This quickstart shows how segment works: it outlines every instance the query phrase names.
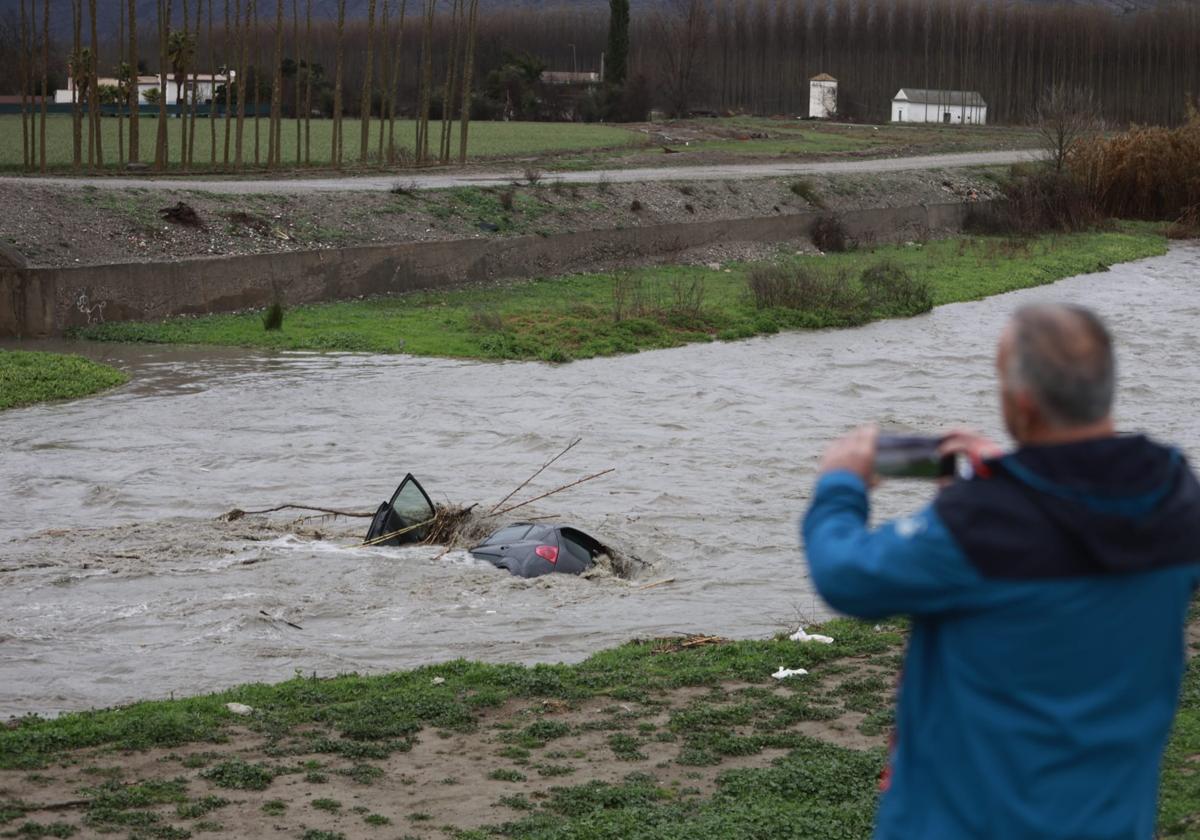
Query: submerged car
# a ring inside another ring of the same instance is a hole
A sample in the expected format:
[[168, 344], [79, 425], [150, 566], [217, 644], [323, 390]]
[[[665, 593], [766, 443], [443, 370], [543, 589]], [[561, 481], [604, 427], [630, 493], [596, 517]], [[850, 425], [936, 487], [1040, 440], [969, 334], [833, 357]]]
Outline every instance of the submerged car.
[[365, 542], [374, 545], [396, 546], [421, 542], [425, 539], [436, 515], [434, 506], [421, 485], [411, 474], [407, 474], [389, 501], [382, 503], [374, 514]]
[[580, 574], [592, 568], [598, 555], [608, 552], [606, 547], [594, 538], [572, 527], [522, 522], [506, 526], [495, 532], [482, 543], [470, 549], [471, 555], [520, 577], [531, 578], [553, 573]]

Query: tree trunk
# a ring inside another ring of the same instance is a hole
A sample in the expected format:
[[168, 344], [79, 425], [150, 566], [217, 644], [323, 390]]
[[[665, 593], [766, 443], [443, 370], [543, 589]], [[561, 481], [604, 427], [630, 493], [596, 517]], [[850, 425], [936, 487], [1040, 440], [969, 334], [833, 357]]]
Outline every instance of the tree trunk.
[[331, 162], [333, 166], [340, 167], [343, 159], [342, 128], [342, 108], [344, 49], [344, 32], [346, 0], [337, 0], [336, 53], [333, 117], [333, 132], [331, 154]]
[[180, 123], [180, 168], [186, 170], [188, 166], [189, 155], [188, 150], [188, 119], [186, 83], [187, 77], [187, 66], [185, 62], [187, 44], [189, 37], [189, 9], [188, 0], [182, 0], [182, 15], [183, 23], [182, 32], [184, 53], [180, 60], [180, 65], [177, 69], [173, 68], [177, 93], [176, 106], [176, 116]]
[[251, 104], [254, 112], [253, 116], [254, 122], [254, 162], [257, 168], [261, 163], [260, 141], [261, 135], [261, 127], [259, 109], [259, 94], [261, 87], [261, 81], [257, 58], [260, 52], [260, 32], [257, 24], [258, 0], [250, 0], [250, 15], [249, 19], [253, 25], [252, 30], [254, 39], [253, 50], [256, 57], [253, 67], [253, 87], [251, 93]]
[[389, 46], [391, 42], [389, 30], [389, 0], [384, 0], [380, 27], [382, 44], [380, 54], [380, 87], [381, 91], [378, 136], [377, 160], [380, 165], [385, 163], [384, 150], [385, 131], [387, 118], [387, 103], [386, 98], [391, 88], [390, 73]]
[[374, 37], [376, 0], [368, 0], [368, 10], [366, 44], [365, 65], [362, 90], [360, 100], [360, 163], [366, 163], [368, 155], [369, 133], [371, 110], [371, 86], [373, 70], [373, 43]]
[[[117, 63], [118, 89], [119, 89], [122, 66], [128, 63], [124, 60], [125, 41], [124, 34], [124, 24], [125, 16], [123, 4], [118, 3], [119, 19], [119, 29], [117, 43]], [[123, 165], [125, 153], [124, 148], [124, 118], [121, 112], [124, 103], [118, 102], [116, 115], [118, 131], [118, 156], [117, 160], [118, 170]]]
[[134, 164], [140, 161], [139, 115], [140, 109], [140, 92], [138, 62], [137, 19], [136, 12], [137, 0], [128, 0], [129, 28], [129, 51], [132, 81], [129, 93], [130, 120], [129, 135], [129, 161]]
[[312, 57], [311, 42], [312, 0], [307, 0], [306, 8], [305, 54], [306, 68], [305, 79], [304, 150], [304, 163], [308, 166], [311, 162], [311, 123], [312, 101]]
[[442, 121], [439, 143], [439, 160], [443, 165], [448, 163], [452, 141], [453, 121], [457, 75], [458, 54], [460, 46], [460, 30], [462, 13], [462, 0], [454, 0], [451, 9], [451, 40], [442, 100]]
[[[222, 63], [225, 67], [224, 100], [224, 138], [223, 161], [225, 167], [229, 167], [230, 159], [231, 128], [232, 122], [232, 100], [231, 96], [234, 83], [231, 74], [230, 50], [231, 36], [237, 32], [236, 28], [231, 34], [230, 21], [231, 23], [229, 0], [224, 0], [224, 36], [222, 46]], [[239, 62], [235, 71], [239, 78], [241, 75], [240, 56], [234, 53]]]
[[80, 168], [82, 161], [82, 149], [81, 100], [82, 94], [78, 80], [81, 49], [81, 28], [82, 0], [71, 0], [71, 9], [73, 30], [72, 53], [72, 65], [70, 71], [71, 80], [73, 151], [72, 166], [76, 169]]
[[241, 0], [236, 0], [236, 24], [239, 34], [239, 57], [237, 71], [237, 111], [235, 137], [235, 167], [240, 170], [244, 164], [244, 127], [245, 119], [247, 50], [250, 26], [249, 16], [251, 0], [247, 0], [244, 8]]
[[283, 83], [282, 70], [283, 0], [276, 0], [276, 16], [274, 54], [274, 69], [272, 80], [268, 161], [268, 168], [277, 167], [281, 161], [281, 118]]
[[208, 55], [208, 64], [210, 79], [210, 97], [208, 119], [210, 130], [210, 171], [215, 170], [217, 141], [216, 124], [216, 115], [215, 110], [217, 101], [216, 92], [216, 68], [213, 41], [213, 6], [216, 0], [209, 0], [208, 5], [207, 37]]
[[27, 170], [32, 169], [32, 151], [30, 147], [30, 136], [28, 126], [28, 113], [29, 99], [28, 95], [30, 71], [29, 63], [30, 49], [30, 36], [26, 12], [26, 0], [20, 0], [20, 38], [19, 71], [21, 122], [23, 162], [23, 168]]
[[44, 174], [47, 169], [46, 146], [46, 130], [49, 91], [48, 90], [48, 78], [50, 39], [49, 31], [50, 15], [50, 0], [43, 0], [43, 51], [42, 56], [41, 115], [39, 153], [40, 172]]
[[167, 121], [166, 96], [168, 80], [168, 64], [167, 45], [171, 6], [171, 0], [158, 0], [159, 55], [160, 67], [159, 73], [160, 81], [159, 89], [158, 120], [156, 139], [155, 168], [161, 170], [169, 165], [169, 142], [167, 130]]
[[295, 163], [298, 168], [301, 162], [301, 127], [300, 114], [301, 102], [300, 47], [298, 23], [298, 0], [292, 0], [293, 23], [292, 42], [292, 50], [295, 56], [294, 60], [295, 72], [294, 106], [293, 115], [296, 125], [296, 156]]
[[460, 164], [464, 164], [467, 160], [468, 148], [468, 137], [472, 99], [472, 91], [477, 32], [477, 24], [479, 0], [470, 0], [470, 6], [467, 35], [466, 53], [464, 61], [463, 82], [463, 96], [461, 108], [461, 117], [459, 159]]
[[188, 167], [194, 166], [195, 137], [199, 94], [199, 41], [201, 29], [203, 0], [197, 0], [195, 24], [195, 48], [192, 60], [192, 88], [190, 114], [188, 132]]
[[421, 165], [429, 160], [429, 120], [431, 104], [432, 86], [432, 33], [436, 4], [435, 0], [425, 0], [423, 15], [423, 26], [420, 89], [419, 97], [420, 101], [415, 153], [417, 162]]
[[401, 0], [400, 17], [395, 49], [393, 57], [393, 66], [388, 94], [388, 131], [387, 154], [389, 163], [393, 163], [395, 159], [394, 131], [395, 125], [395, 104], [402, 66], [404, 27], [407, 0]]

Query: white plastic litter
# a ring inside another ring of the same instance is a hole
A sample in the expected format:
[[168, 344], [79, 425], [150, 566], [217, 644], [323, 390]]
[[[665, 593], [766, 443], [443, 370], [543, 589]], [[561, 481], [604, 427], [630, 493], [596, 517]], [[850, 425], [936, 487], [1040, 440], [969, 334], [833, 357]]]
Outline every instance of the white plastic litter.
[[440, 685], [446, 682], [445, 678], [439, 676], [432, 678], [432, 685]]
[[251, 715], [254, 711], [253, 707], [240, 703], [232, 702], [225, 704], [225, 707], [230, 713], [241, 716], [246, 716]]
[[806, 675], [810, 672], [804, 669], [788, 669], [781, 665], [779, 669], [771, 675], [774, 678], [780, 680], [796, 676], [801, 676]]
[[831, 637], [819, 634], [808, 634], [801, 625], [796, 632], [789, 637], [790, 640], [800, 642], [814, 642], [826, 644], [832, 644], [835, 640]]

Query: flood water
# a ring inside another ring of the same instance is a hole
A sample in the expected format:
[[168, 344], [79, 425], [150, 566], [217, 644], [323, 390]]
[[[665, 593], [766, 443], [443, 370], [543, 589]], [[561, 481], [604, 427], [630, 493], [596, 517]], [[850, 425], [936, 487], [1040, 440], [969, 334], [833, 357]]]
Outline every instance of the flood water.
[[[133, 375], [131, 384], [101, 397], [0, 413], [0, 716], [90, 708], [312, 673], [377, 672], [457, 657], [502, 661], [572, 661], [631, 638], [694, 631], [759, 638], [829, 614], [812, 592], [795, 534], [824, 441], [863, 420], [925, 432], [963, 424], [1000, 436], [991, 360], [994, 340], [1012, 308], [1035, 299], [1085, 302], [1107, 317], [1119, 341], [1122, 383], [1118, 409], [1122, 428], [1149, 432], [1199, 456], [1200, 245], [1177, 246], [1166, 256], [980, 302], [944, 306], [926, 316], [843, 331], [797, 333], [553, 366], [522, 363], [491, 364], [418, 358], [114, 346], [71, 348], [118, 364]], [[325, 537], [290, 533], [290, 520], [217, 522], [219, 513], [291, 502], [370, 510], [411, 470], [438, 501], [494, 503], [576, 436], [584, 442], [518, 496], [524, 498], [611, 466], [616, 472], [537, 504], [536, 514], [557, 516], [636, 553], [649, 564], [636, 579], [512, 578], [457, 551], [435, 561], [436, 549], [352, 549], [366, 520], [312, 523]], [[879, 490], [876, 515], [909, 511], [930, 497], [926, 484], [899, 482]]]

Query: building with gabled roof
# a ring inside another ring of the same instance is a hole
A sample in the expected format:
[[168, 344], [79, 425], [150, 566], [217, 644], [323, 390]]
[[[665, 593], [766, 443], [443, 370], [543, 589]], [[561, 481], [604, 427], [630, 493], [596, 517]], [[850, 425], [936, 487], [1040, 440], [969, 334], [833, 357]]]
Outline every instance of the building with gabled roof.
[[901, 88], [892, 99], [891, 122], [959, 124], [984, 125], [987, 119], [987, 103], [977, 91], [965, 91]]

